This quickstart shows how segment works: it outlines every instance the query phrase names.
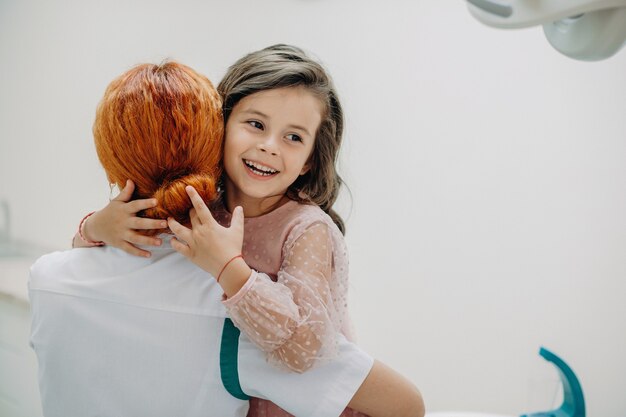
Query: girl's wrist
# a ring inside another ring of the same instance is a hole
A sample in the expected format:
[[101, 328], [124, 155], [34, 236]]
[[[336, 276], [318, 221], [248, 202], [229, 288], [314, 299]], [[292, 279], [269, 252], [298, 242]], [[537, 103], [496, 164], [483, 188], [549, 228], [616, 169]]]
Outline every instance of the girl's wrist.
[[243, 259], [241, 256], [237, 256], [230, 261], [219, 275], [218, 283], [220, 284], [226, 295], [229, 298], [238, 292], [246, 283], [252, 273], [251, 269]]
[[93, 216], [97, 213], [95, 212], [91, 212], [86, 215], [81, 221], [78, 228], [78, 234], [82, 241], [87, 244], [94, 246], [101, 246], [105, 244], [103, 241], [98, 240], [93, 237], [93, 232], [90, 227], [88, 229], [89, 220], [93, 220]]
[[243, 254], [239, 254], [234, 256], [228, 260], [224, 262], [222, 267], [220, 271], [219, 271], [216, 276], [216, 280], [219, 284], [220, 278], [223, 273], [233, 261], [234, 261], [238, 258], [243, 258]]

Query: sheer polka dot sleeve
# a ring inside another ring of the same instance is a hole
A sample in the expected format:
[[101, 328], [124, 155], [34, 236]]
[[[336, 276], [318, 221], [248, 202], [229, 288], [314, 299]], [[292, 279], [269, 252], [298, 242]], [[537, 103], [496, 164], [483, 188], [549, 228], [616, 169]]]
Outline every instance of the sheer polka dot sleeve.
[[286, 367], [295, 372], [304, 372], [320, 360], [333, 357], [337, 351], [337, 335], [341, 330], [342, 321], [331, 290], [334, 264], [333, 238], [327, 224], [320, 222], [311, 225], [284, 243], [282, 264], [277, 276], [277, 281], [272, 281], [267, 275], [256, 272], [256, 278], [243, 294], [238, 294], [224, 303], [233, 321], [255, 344], [268, 353], [268, 359], [272, 362]]

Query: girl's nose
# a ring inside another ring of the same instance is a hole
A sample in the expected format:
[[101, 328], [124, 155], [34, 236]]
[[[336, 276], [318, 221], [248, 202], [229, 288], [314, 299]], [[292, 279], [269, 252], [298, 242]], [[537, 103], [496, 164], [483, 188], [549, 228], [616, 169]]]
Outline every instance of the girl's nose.
[[262, 141], [257, 144], [257, 149], [263, 152], [267, 152], [273, 156], [275, 156], [279, 155], [279, 151], [273, 139], [269, 138], [263, 141]]

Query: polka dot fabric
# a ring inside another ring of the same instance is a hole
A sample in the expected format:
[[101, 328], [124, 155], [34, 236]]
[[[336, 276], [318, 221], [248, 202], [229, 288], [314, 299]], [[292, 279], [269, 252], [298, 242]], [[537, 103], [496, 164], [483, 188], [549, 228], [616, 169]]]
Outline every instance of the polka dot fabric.
[[[342, 333], [350, 340], [354, 340], [347, 307], [348, 277], [348, 256], [343, 236], [329, 216], [317, 206], [290, 201], [263, 216], [245, 219], [243, 253], [244, 259], [254, 271], [248, 281], [238, 293], [223, 302], [232, 320], [239, 329], [247, 334], [251, 341], [267, 353], [268, 361], [293, 372], [303, 372], [335, 355], [337, 351], [337, 333]], [[290, 415], [271, 402], [253, 398], [248, 416], [259, 417], [281, 417]], [[223, 225], [230, 224], [230, 215], [222, 206], [213, 209], [215, 218]], [[364, 416], [359, 413], [347, 409], [341, 416]]]

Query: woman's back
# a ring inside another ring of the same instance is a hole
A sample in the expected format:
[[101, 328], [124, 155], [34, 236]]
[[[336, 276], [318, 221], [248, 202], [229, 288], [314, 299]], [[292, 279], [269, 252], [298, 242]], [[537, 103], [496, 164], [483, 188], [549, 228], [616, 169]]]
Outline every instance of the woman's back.
[[112, 247], [73, 250], [52, 253], [41, 258], [32, 267], [29, 288], [33, 311], [32, 343], [40, 361], [39, 373], [43, 408], [49, 416], [127, 415], [146, 416], [244, 416], [247, 409], [247, 402], [236, 398], [224, 388], [219, 365], [238, 352], [221, 350], [222, 329], [226, 315], [220, 301], [222, 292], [215, 280], [171, 249], [166, 237], [163, 247], [154, 250], [151, 259], [134, 257]]
[[39, 360], [39, 379], [43, 410], [47, 417], [130, 416], [170, 417], [175, 416], [246, 416], [249, 395], [270, 399], [295, 415], [326, 416], [340, 414], [370, 371], [373, 359], [343, 338], [338, 358], [305, 374], [285, 372], [268, 363], [264, 354], [231, 324], [220, 301], [223, 293], [213, 278], [170, 248], [168, 236], [162, 235], [165, 243], [148, 258], [138, 258], [112, 247], [74, 249], [42, 256], [32, 267], [29, 285], [32, 313], [31, 343]]

